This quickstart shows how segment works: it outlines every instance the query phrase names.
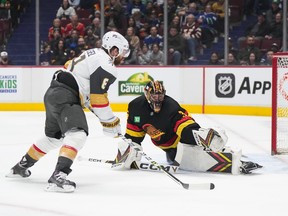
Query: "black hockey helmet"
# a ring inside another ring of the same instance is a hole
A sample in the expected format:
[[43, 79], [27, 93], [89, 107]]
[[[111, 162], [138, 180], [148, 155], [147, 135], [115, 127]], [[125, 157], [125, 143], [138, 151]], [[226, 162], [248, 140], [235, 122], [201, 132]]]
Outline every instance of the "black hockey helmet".
[[165, 95], [166, 91], [164, 87], [161, 82], [157, 81], [149, 81], [151, 82], [147, 83], [144, 89], [144, 93], [148, 102], [149, 103], [152, 110], [157, 113], [160, 112]]

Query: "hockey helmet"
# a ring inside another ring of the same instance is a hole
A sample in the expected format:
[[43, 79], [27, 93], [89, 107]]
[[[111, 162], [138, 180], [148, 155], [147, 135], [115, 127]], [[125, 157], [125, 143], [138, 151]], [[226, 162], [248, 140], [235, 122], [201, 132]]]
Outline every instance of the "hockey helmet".
[[121, 55], [126, 58], [127, 57], [128, 57], [130, 53], [129, 44], [127, 40], [119, 33], [115, 31], [109, 31], [103, 35], [102, 42], [102, 47], [107, 50], [110, 54], [110, 49], [114, 47], [117, 47], [119, 51], [119, 55], [115, 57], [117, 57]]
[[165, 95], [166, 91], [164, 87], [161, 82], [157, 81], [149, 81], [151, 82], [147, 83], [144, 89], [144, 92], [145, 96], [153, 111], [157, 113], [160, 112]]

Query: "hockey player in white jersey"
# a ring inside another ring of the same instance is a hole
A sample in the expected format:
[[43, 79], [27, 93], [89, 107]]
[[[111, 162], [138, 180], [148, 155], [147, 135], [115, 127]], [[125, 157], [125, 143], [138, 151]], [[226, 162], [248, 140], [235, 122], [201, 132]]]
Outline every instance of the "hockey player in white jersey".
[[68, 64], [67, 69], [59, 70], [55, 72], [50, 86], [46, 92], [44, 98], [44, 102], [46, 110], [45, 135], [36, 141], [22, 158], [11, 170], [7, 177], [28, 177], [32, 174], [28, 168], [32, 167], [36, 162], [53, 149], [60, 147], [59, 155], [55, 170], [49, 179], [46, 191], [69, 192], [73, 192], [76, 187], [75, 183], [66, 179], [67, 175], [72, 171], [71, 166], [77, 154], [84, 145], [89, 132], [85, 114], [82, 108], [86, 107], [92, 111], [99, 119], [103, 127], [104, 134], [115, 138], [121, 132], [120, 119], [114, 115], [110, 106], [107, 93], [110, 85], [117, 79], [117, 70], [115, 66], [119, 64], [124, 58], [128, 56], [130, 51], [128, 41], [120, 34], [111, 30], [105, 34], [102, 39], [102, 49], [91, 49], [84, 52], [78, 57], [74, 59]]
[[129, 145], [126, 141], [120, 141], [118, 147], [118, 152], [112, 168], [117, 169], [123, 169], [138, 168], [138, 163], [141, 159], [141, 154], [137, 152], [142, 150], [141, 144], [147, 134], [151, 138], [151, 142], [157, 147], [162, 149], [166, 154], [167, 159], [169, 163], [178, 166], [181, 170], [191, 171], [214, 172], [238, 174], [250, 174], [253, 170], [263, 167], [256, 163], [248, 161], [241, 161], [242, 154], [240, 149], [234, 151], [225, 145], [228, 139], [224, 130], [218, 130], [210, 128], [203, 128], [189, 115], [187, 111], [183, 108], [172, 98], [166, 95], [166, 91], [162, 83], [158, 81], [150, 81], [144, 89], [144, 95], [138, 97], [131, 101], [128, 106], [128, 116], [127, 120], [125, 138], [130, 139], [133, 145]]

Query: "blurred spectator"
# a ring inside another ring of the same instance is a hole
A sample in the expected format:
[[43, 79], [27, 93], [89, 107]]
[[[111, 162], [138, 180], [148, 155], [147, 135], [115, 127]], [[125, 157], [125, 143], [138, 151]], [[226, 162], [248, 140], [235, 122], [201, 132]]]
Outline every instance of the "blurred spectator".
[[272, 53], [276, 53], [280, 51], [280, 48], [277, 43], [273, 43], [271, 46], [271, 48], [270, 49], [274, 52]]
[[171, 25], [169, 29], [168, 42], [168, 64], [171, 65], [180, 65], [181, 63], [182, 56], [184, 52], [185, 44], [184, 38], [179, 34], [177, 27], [172, 26]]
[[230, 65], [239, 65], [239, 63], [236, 58], [234, 54], [231, 52], [228, 53], [227, 64]]
[[146, 18], [149, 25], [150, 26], [156, 26], [159, 30], [160, 24], [161, 23], [159, 18], [158, 17], [157, 11], [156, 10], [152, 10], [150, 16], [149, 14]]
[[40, 65], [43, 66], [49, 66], [51, 63], [51, 61], [53, 53], [52, 53], [50, 44], [45, 43], [43, 48], [43, 50], [44, 48], [43, 53], [40, 54]]
[[188, 11], [186, 11], [186, 16], [190, 14], [193, 14], [196, 18], [199, 14], [199, 12], [197, 8], [197, 4], [194, 2], [190, 3], [189, 2]]
[[110, 0], [110, 4], [107, 5], [105, 11], [105, 27], [106, 31], [110, 31], [114, 28], [117, 28], [119, 33], [124, 34], [125, 34], [125, 30], [127, 25], [127, 21], [125, 16], [124, 11], [120, 2], [118, 1], [120, 0]]
[[200, 25], [202, 32], [201, 42], [207, 47], [211, 47], [212, 43], [214, 40], [214, 38], [218, 36], [218, 33], [217, 28], [218, 24], [217, 15], [213, 12], [210, 4], [207, 4], [203, 13], [200, 13], [197, 20]]
[[[262, 40], [265, 36], [265, 35], [269, 34], [270, 29], [270, 25], [267, 22], [265, 16], [266, 18], [266, 13], [262, 12], [264, 13], [260, 13], [257, 17], [257, 22], [252, 25], [248, 26], [246, 29], [245, 36], [250, 35], [256, 36], [255, 37], [255, 39], [258, 40]], [[246, 40], [246, 38], [245, 37], [241, 37], [238, 39], [238, 43], [239, 47], [242, 42]]]
[[209, 60], [208, 65], [223, 65], [223, 64], [220, 60], [218, 52], [214, 52], [216, 51], [212, 52]]
[[275, 16], [275, 20], [272, 22], [271, 27], [269, 33], [270, 34], [265, 35], [265, 38], [268, 39], [278, 39], [276, 38], [281, 39], [283, 36], [283, 28], [282, 15], [281, 13], [277, 13]]
[[12, 61], [10, 60], [7, 52], [6, 51], [2, 51], [0, 54], [0, 65], [13, 65]]
[[256, 62], [260, 62], [261, 56], [261, 52], [259, 48], [255, 46], [255, 40], [254, 36], [247, 36], [246, 39], [246, 43], [247, 45], [241, 49], [239, 51], [237, 59], [239, 60], [239, 62], [241, 65], [248, 64], [249, 57], [251, 52], [253, 52], [255, 54]]
[[97, 41], [96, 39], [95, 46], [95, 48], [97, 48], [101, 49], [102, 45], [102, 41], [100, 37]]
[[79, 34], [79, 35], [84, 37], [85, 29], [85, 27], [83, 23], [79, 22], [78, 17], [77, 15], [73, 15], [70, 20], [72, 21], [66, 25], [65, 29], [65, 33], [66, 37], [71, 35], [72, 30], [77, 30]]
[[275, 22], [276, 14], [278, 14], [278, 13], [282, 14], [282, 9], [280, 7], [280, 1], [278, 0], [271, 0], [271, 6], [269, 10], [267, 10], [266, 19], [269, 24], [273, 24], [271, 23]]
[[[234, 46], [233, 41], [231, 37], [229, 37], [228, 40], [228, 53], [232, 53], [235, 59], [238, 61], [237, 57], [238, 55], [239, 50]], [[222, 62], [224, 62], [224, 53], [222, 53], [221, 57], [220, 57]]]
[[152, 46], [152, 51], [150, 57], [150, 64], [153, 65], [163, 65], [164, 61], [164, 53], [161, 51], [158, 43], [154, 43]]
[[129, 56], [125, 59], [124, 64], [137, 64], [137, 55], [138, 51], [140, 48], [140, 40], [138, 36], [136, 34], [135, 36], [134, 28], [132, 27], [128, 27], [126, 33], [125, 38], [126, 38], [129, 44], [130, 52]]
[[141, 49], [138, 53], [138, 64], [141, 65], [149, 65], [150, 63], [150, 58], [151, 52], [146, 44], [144, 44]]
[[176, 27], [179, 33], [180, 32], [181, 32], [180, 20], [179, 16], [175, 15], [172, 20], [169, 24], [170, 24], [170, 26]]
[[69, 0], [63, 0], [61, 5], [58, 10], [56, 14], [56, 17], [60, 19], [69, 19], [74, 15], [76, 15], [75, 9], [72, 7], [70, 5], [68, 1]]
[[167, 0], [167, 4], [168, 18], [168, 23], [171, 23], [173, 18], [175, 17], [177, 8], [177, 3], [176, 5], [175, 0]]
[[210, 2], [209, 1], [211, 0], [198, 0], [197, 7], [199, 12], [202, 13], [204, 12], [206, 7]]
[[139, 34], [139, 30], [140, 30], [139, 26], [137, 26], [134, 18], [133, 17], [129, 17], [128, 19], [127, 28], [132, 27], [134, 29], [135, 33], [135, 35], [138, 35]]
[[141, 16], [142, 16], [146, 14], [146, 8], [144, 4], [142, 4], [141, 0], [131, 0], [133, 1], [129, 1], [127, 5], [127, 8], [126, 8], [128, 16], [130, 16], [137, 12], [140, 12]]
[[94, 18], [92, 22], [89, 26], [91, 26], [93, 35], [100, 38], [101, 34], [101, 22], [99, 18]]
[[54, 32], [57, 31], [60, 33], [61, 37], [63, 37], [64, 39], [65, 35], [65, 31], [64, 27], [61, 26], [61, 20], [59, 18], [55, 18], [53, 21], [53, 23], [52, 27], [49, 28], [48, 33], [48, 39], [50, 42], [53, 38], [54, 40]]
[[176, 15], [180, 17], [180, 26], [184, 25], [187, 21], [186, 20], [187, 15], [186, 12], [188, 11], [190, 2], [189, 0], [184, 0], [180, 2], [180, 5], [179, 3], [176, 11]]
[[193, 14], [189, 14], [186, 18], [186, 24], [182, 26], [181, 33], [182, 36], [185, 40], [188, 46], [187, 49], [188, 55], [188, 59], [189, 61], [193, 61], [197, 60], [196, 55], [196, 49], [199, 44], [202, 33], [202, 31], [197, 22], [195, 22], [195, 18]]
[[1, 0], [0, 3], [0, 19], [10, 19], [10, 9], [11, 5], [10, 0]]
[[224, 6], [225, 0], [219, 0], [215, 2], [212, 5], [212, 10], [217, 16], [217, 26], [216, 28], [219, 33], [222, 34], [224, 33], [224, 24], [225, 14], [225, 10]]
[[77, 46], [75, 50], [75, 53], [76, 57], [82, 54], [82, 52], [83, 52], [88, 49], [88, 46], [87, 46], [83, 37], [79, 37], [77, 42]]
[[57, 46], [58, 42], [62, 37], [60, 31], [56, 29], [55, 29], [53, 33], [53, 36], [51, 40], [49, 41], [48, 42], [52, 50]]
[[80, 6], [80, 1], [82, 0], [68, 0], [70, 6], [71, 6], [75, 9], [79, 8]]
[[250, 52], [249, 57], [247, 63], [248, 64], [243, 63], [245, 64], [241, 64], [243, 65], [247, 65], [252, 66], [259, 65], [260, 61], [256, 60], [256, 53], [252, 52]]
[[77, 46], [78, 42], [79, 35], [77, 30], [72, 30], [71, 33], [70, 37], [66, 38], [65, 43], [65, 47], [69, 50], [75, 50]]
[[263, 58], [261, 59], [260, 64], [261, 65], [266, 66], [270, 66], [272, 65], [272, 61], [274, 52], [272, 50], [268, 50]]
[[53, 51], [53, 54], [51, 60], [51, 65], [64, 65], [68, 59], [68, 55], [65, 48], [65, 43], [63, 39], [60, 39], [57, 44], [55, 49], [51, 50]]
[[156, 43], [158, 44], [160, 49], [164, 48], [163, 47], [163, 37], [158, 34], [158, 30], [156, 26], [152, 26], [150, 29], [150, 35], [149, 35], [144, 39], [144, 43], [147, 45], [150, 50], [152, 50], [152, 45]]
[[101, 37], [99, 37], [93, 34], [93, 31], [91, 26], [87, 26], [85, 32], [86, 32], [84, 37], [85, 43], [89, 49], [94, 48], [95, 46], [96, 41]]

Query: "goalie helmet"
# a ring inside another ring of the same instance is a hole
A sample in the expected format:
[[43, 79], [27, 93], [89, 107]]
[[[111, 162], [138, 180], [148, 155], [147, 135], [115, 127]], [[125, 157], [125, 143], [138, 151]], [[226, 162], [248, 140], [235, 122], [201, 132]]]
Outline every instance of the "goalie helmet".
[[150, 81], [145, 87], [144, 92], [145, 96], [153, 111], [157, 113], [160, 112], [165, 95], [166, 91], [164, 87], [161, 82], [157, 81]]
[[114, 31], [109, 31], [103, 35], [102, 42], [102, 47], [107, 50], [110, 54], [110, 49], [114, 47], [117, 47], [119, 51], [119, 53], [117, 57], [121, 55], [121, 56], [125, 57], [125, 58], [129, 56], [130, 52], [129, 45], [128, 41], [119, 33]]

